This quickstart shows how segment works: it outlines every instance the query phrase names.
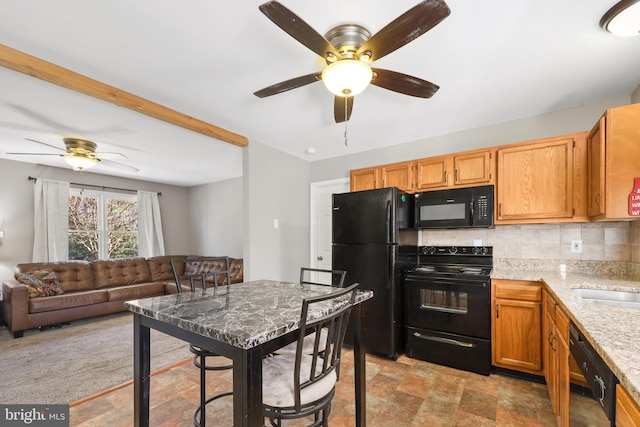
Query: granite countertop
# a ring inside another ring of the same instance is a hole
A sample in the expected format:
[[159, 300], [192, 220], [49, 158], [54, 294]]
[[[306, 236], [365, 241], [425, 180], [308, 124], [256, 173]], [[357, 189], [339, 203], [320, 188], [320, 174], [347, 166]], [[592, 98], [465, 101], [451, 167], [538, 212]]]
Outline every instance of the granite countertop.
[[[238, 348], [247, 350], [298, 328], [303, 298], [331, 293], [335, 288], [327, 286], [282, 282], [265, 280], [259, 280], [201, 291], [181, 293], [130, 301], [124, 303], [128, 310], [231, 345]], [[318, 318], [337, 309], [327, 301], [309, 305], [309, 319]], [[372, 297], [374, 292], [360, 289], [356, 295], [356, 304]], [[344, 302], [349, 300], [345, 295]]]
[[601, 289], [640, 292], [640, 279], [633, 277], [626, 277], [607, 274], [563, 272], [559, 271], [531, 271], [516, 269], [494, 268], [490, 277], [497, 279], [537, 281], [543, 281], [554, 295], [570, 317], [614, 373], [620, 382], [640, 405], [640, 310], [621, 308], [596, 304], [580, 297], [577, 289]]

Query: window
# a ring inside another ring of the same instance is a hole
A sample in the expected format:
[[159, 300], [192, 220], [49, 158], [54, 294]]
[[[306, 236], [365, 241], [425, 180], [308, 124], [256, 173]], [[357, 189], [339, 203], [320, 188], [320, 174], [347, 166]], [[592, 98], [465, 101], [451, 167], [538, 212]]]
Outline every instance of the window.
[[69, 259], [91, 261], [99, 259], [123, 258], [138, 256], [138, 220], [137, 199], [135, 195], [131, 195], [75, 189], [71, 189], [69, 200]]

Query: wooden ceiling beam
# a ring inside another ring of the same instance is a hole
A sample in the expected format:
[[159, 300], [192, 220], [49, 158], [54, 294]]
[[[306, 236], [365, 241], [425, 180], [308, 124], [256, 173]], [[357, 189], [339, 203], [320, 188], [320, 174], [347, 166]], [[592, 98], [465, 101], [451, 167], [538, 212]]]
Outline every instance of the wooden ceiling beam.
[[0, 65], [5, 67], [45, 81], [146, 115], [151, 117], [240, 147], [248, 146], [248, 138], [192, 117], [101, 82], [22, 52], [0, 44]]

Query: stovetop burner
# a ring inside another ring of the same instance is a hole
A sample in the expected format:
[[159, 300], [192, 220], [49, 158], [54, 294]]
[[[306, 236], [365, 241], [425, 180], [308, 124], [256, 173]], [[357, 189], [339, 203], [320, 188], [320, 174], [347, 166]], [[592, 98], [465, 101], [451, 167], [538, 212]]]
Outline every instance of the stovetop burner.
[[423, 246], [418, 248], [417, 266], [408, 270], [422, 275], [455, 276], [469, 276], [488, 277], [491, 273], [493, 264], [492, 251], [492, 247], [478, 246], [465, 246], [461, 247], [453, 246]]

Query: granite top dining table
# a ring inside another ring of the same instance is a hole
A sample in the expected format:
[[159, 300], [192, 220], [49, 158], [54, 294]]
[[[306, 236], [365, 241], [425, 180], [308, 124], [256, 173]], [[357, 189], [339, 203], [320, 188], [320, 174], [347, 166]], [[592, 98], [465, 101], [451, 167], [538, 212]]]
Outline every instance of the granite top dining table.
[[[155, 329], [233, 360], [233, 426], [263, 426], [262, 385], [262, 359], [279, 348], [297, 339], [303, 298], [330, 293], [334, 288], [328, 286], [292, 283], [268, 280], [258, 280], [233, 285], [129, 301], [124, 304], [134, 315], [134, 422], [136, 426], [149, 426], [150, 329]], [[365, 311], [361, 303], [373, 297], [373, 291], [358, 290], [350, 321], [353, 327], [354, 374], [355, 378], [356, 426], [366, 426], [365, 351], [361, 334]], [[338, 306], [317, 307], [311, 316], [320, 317], [340, 307]]]

